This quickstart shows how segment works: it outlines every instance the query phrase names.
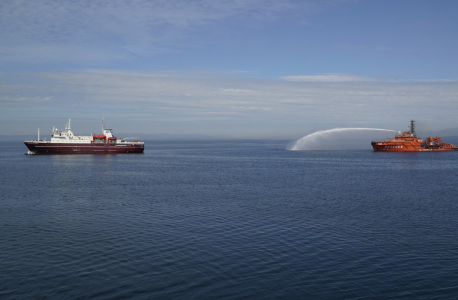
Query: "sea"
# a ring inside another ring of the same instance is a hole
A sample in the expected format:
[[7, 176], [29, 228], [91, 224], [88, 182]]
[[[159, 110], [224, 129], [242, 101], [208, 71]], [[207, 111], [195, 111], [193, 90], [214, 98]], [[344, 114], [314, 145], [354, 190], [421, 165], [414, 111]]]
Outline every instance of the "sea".
[[370, 149], [342, 150], [288, 151], [288, 140], [183, 140], [179, 141], [146, 141], [145, 154], [91, 155], [23, 155], [28, 149], [19, 141], [1, 141], [0, 153], [0, 299], [458, 299], [458, 152], [396, 153], [374, 152]]

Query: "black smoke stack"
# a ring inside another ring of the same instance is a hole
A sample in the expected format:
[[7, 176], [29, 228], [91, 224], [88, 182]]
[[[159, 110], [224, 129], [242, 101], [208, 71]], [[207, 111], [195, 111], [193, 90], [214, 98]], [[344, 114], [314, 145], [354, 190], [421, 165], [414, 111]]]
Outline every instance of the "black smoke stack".
[[413, 120], [410, 121], [410, 125], [409, 127], [410, 129], [410, 133], [414, 136], [416, 136], [415, 127], [415, 121]]

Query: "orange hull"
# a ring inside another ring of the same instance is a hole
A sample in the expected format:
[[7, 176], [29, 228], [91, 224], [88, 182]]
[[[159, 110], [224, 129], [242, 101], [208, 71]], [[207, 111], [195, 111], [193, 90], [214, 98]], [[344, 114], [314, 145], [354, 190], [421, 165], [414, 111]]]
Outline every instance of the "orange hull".
[[396, 134], [394, 139], [387, 139], [384, 141], [377, 142], [373, 140], [371, 144], [374, 151], [404, 152], [423, 151], [457, 151], [458, 147], [454, 145], [447, 143], [442, 142], [442, 137], [427, 137], [426, 140], [417, 137], [415, 133], [415, 122], [413, 119], [409, 128], [412, 130], [401, 133]]
[[451, 147], [433, 148], [427, 148], [419, 143], [401, 142], [403, 141], [389, 142], [384, 141], [382, 142], [372, 142], [372, 146], [374, 151], [380, 151], [401, 152], [424, 151], [457, 151], [458, 147], [451, 145]]

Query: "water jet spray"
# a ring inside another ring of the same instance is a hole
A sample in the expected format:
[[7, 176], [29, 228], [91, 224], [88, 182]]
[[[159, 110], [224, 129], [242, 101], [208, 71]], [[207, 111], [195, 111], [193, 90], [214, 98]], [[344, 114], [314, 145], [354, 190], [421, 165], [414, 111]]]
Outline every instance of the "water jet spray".
[[334, 128], [334, 129], [318, 131], [303, 137], [292, 144], [288, 149], [293, 151], [308, 150], [320, 150], [317, 144], [321, 139], [321, 141], [330, 136], [337, 133], [341, 133], [355, 131], [379, 131], [396, 132], [395, 130], [391, 130], [375, 128]]

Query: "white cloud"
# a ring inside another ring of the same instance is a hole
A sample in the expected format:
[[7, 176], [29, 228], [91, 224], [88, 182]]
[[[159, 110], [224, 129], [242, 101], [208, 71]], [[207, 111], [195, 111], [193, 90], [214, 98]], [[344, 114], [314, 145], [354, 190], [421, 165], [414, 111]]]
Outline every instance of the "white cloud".
[[227, 88], [221, 88], [218, 90], [225, 92], [225, 93], [236, 94], [258, 94], [261, 92], [257, 91], [245, 89], [241, 89]]
[[291, 76], [286, 76], [281, 78], [288, 81], [309, 82], [335, 82], [368, 81], [374, 81], [374, 79], [366, 77], [362, 77], [344, 74], [322, 74], [318, 75], [313, 75]]
[[230, 20], [237, 23], [270, 22], [283, 12], [305, 11], [309, 8], [307, 2], [264, 0], [200, 0], [196, 1], [180, 0], [169, 1], [163, 0], [150, 1], [134, 0], [86, 0], [78, 1], [64, 0], [60, 1], [42, 0], [33, 1], [5, 0], [0, 3], [0, 51], [3, 61], [14, 62], [36, 62], [44, 59], [52, 61], [63, 61], [67, 59], [84, 61], [102, 59], [125, 59], [134, 55], [148, 55], [167, 52], [180, 51], [180, 45], [192, 46], [194, 30], [211, 29], [213, 24]]
[[458, 79], [413, 79], [381, 78], [377, 78], [357, 76], [346, 74], [320, 74], [316, 75], [310, 75], [288, 76], [281, 77], [279, 78], [287, 81], [298, 82], [326, 82], [330, 83], [335, 82], [335, 83], [342, 82], [388, 82], [419, 83], [423, 83], [458, 82]]

